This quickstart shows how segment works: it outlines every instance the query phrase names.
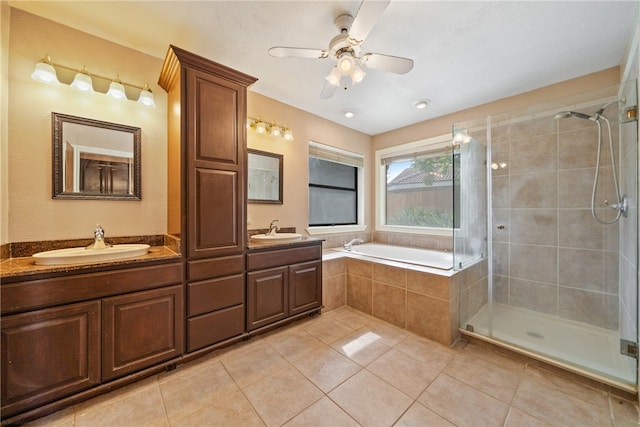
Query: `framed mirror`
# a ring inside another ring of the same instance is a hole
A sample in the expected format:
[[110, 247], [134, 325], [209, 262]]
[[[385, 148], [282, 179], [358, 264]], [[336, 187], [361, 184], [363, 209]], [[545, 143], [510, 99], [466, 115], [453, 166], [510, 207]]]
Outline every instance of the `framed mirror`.
[[248, 149], [248, 203], [275, 204], [283, 204], [283, 155], [251, 149]]
[[141, 128], [135, 127], [52, 112], [52, 143], [53, 199], [98, 199], [121, 200], [141, 200]]

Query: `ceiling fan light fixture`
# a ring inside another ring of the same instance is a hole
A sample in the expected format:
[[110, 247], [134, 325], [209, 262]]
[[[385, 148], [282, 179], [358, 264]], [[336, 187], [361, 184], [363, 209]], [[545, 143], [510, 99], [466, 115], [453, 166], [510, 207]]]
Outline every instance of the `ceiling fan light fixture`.
[[331, 72], [330, 73], [326, 78], [326, 79], [329, 83], [330, 84], [337, 87], [340, 86], [340, 81], [342, 76], [337, 67], [332, 68]]
[[350, 75], [353, 71], [356, 66], [355, 61], [352, 55], [348, 53], [343, 53], [339, 58], [337, 63], [337, 67], [339, 71], [342, 75]]
[[366, 74], [359, 66], [355, 65], [355, 67], [351, 73], [350, 78], [351, 76], [352, 84], [356, 84], [361, 82]]

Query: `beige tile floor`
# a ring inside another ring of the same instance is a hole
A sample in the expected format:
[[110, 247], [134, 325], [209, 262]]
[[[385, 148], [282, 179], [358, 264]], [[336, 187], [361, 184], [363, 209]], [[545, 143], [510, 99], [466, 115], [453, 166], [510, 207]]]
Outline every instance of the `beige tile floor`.
[[558, 426], [637, 426], [639, 418], [637, 404], [526, 363], [518, 358], [511, 358], [475, 344], [462, 342], [450, 349], [344, 306], [212, 354], [201, 359], [35, 421], [33, 425], [60, 426], [310, 426]]

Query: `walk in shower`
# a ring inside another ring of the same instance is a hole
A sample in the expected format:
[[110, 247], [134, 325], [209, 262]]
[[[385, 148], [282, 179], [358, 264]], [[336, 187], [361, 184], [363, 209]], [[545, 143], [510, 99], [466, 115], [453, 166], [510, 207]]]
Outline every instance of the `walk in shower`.
[[[638, 170], [637, 86], [635, 81], [522, 111], [454, 125], [454, 138], [460, 151], [473, 154], [461, 156], [462, 226], [454, 232], [454, 258], [486, 263], [486, 275], [469, 280], [460, 280], [460, 328], [464, 333], [502, 345], [630, 391], [635, 390], [637, 379], [638, 303]], [[455, 265], [465, 273], [464, 264], [457, 260]], [[463, 219], [474, 214], [482, 220]]]

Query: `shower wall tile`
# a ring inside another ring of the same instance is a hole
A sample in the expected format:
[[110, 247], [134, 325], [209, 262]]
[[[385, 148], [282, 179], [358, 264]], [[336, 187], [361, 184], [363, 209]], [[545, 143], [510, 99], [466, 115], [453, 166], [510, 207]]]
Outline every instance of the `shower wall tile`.
[[557, 314], [557, 286], [533, 281], [512, 278], [510, 282], [510, 298], [509, 302], [511, 305], [552, 315]]
[[557, 207], [557, 172], [548, 172], [544, 173], [530, 173], [519, 175], [511, 175], [510, 186], [511, 208], [553, 208]]
[[540, 117], [529, 120], [526, 120], [510, 124], [510, 136], [511, 140], [518, 138], [528, 137], [551, 134], [555, 134], [557, 125], [555, 120], [553, 119], [553, 115]]
[[[558, 137], [558, 151], [559, 167], [561, 170], [596, 167], [598, 130], [596, 126], [592, 124], [592, 126], [573, 131], [561, 132]], [[610, 165], [610, 160], [603, 158], [601, 165]]]
[[618, 316], [618, 296], [570, 288], [566, 288], [561, 286], [558, 290], [558, 316], [572, 320], [587, 323], [604, 328], [614, 330], [618, 328], [619, 321]]
[[559, 284], [563, 286], [595, 291], [604, 292], [604, 255], [603, 251], [565, 248], [559, 248]]
[[498, 126], [493, 126], [491, 129], [491, 138], [492, 146], [499, 143], [509, 142], [510, 130], [510, 125], [500, 125]]
[[595, 168], [586, 168], [582, 169], [562, 170], [558, 172], [558, 208], [590, 208], [591, 204], [591, 199], [592, 189], [595, 173]]
[[518, 244], [557, 245], [557, 210], [553, 209], [512, 209], [509, 222], [510, 226], [510, 242]]
[[509, 242], [510, 225], [509, 218], [509, 209], [493, 209], [492, 232], [492, 238], [494, 242]]
[[605, 251], [603, 254], [604, 260], [604, 269], [603, 292], [611, 294], [619, 294], [619, 283], [625, 283], [620, 281], [620, 273], [621, 263], [622, 261], [618, 252]]
[[495, 275], [494, 273], [493, 280], [493, 301], [495, 302], [507, 304], [509, 303], [509, 279], [507, 276]]
[[559, 229], [559, 245], [563, 247], [595, 249], [603, 249], [604, 245], [604, 233], [603, 226], [597, 222], [592, 218], [590, 210], [584, 209], [564, 209], [559, 211], [559, 221], [558, 225]]
[[493, 273], [504, 276], [509, 276], [509, 243], [502, 243], [494, 242], [492, 246], [493, 254]]
[[558, 254], [557, 256], [558, 249], [554, 246], [543, 246], [521, 245], [512, 244], [510, 248], [510, 277], [515, 278], [530, 280], [552, 284], [557, 284]]
[[[629, 233], [626, 228], [625, 221], [623, 221], [622, 224], [618, 223], [607, 225], [603, 225], [604, 234], [603, 239], [603, 248], [608, 251], [613, 251], [617, 252], [620, 250], [623, 254], [625, 251], [624, 246], [621, 242], [621, 234], [623, 238], [632, 237]], [[596, 209], [598, 217], [599, 219], [602, 216]], [[633, 237], [634, 241], [635, 241], [635, 237]], [[633, 244], [635, 247], [635, 243]]]
[[492, 205], [494, 209], [509, 208], [509, 176], [495, 176], [495, 173], [492, 178]]
[[557, 170], [557, 138], [555, 133], [545, 135], [527, 138], [519, 136], [517, 139], [511, 141], [510, 160], [509, 164], [510, 172], [514, 174], [537, 172], [545, 172]]
[[510, 168], [510, 144], [506, 141], [501, 141], [503, 142], [493, 143], [491, 147], [491, 162], [498, 164], [505, 163], [507, 166], [503, 168], [499, 167], [498, 169], [492, 169], [492, 176], [503, 176], [508, 175]]

